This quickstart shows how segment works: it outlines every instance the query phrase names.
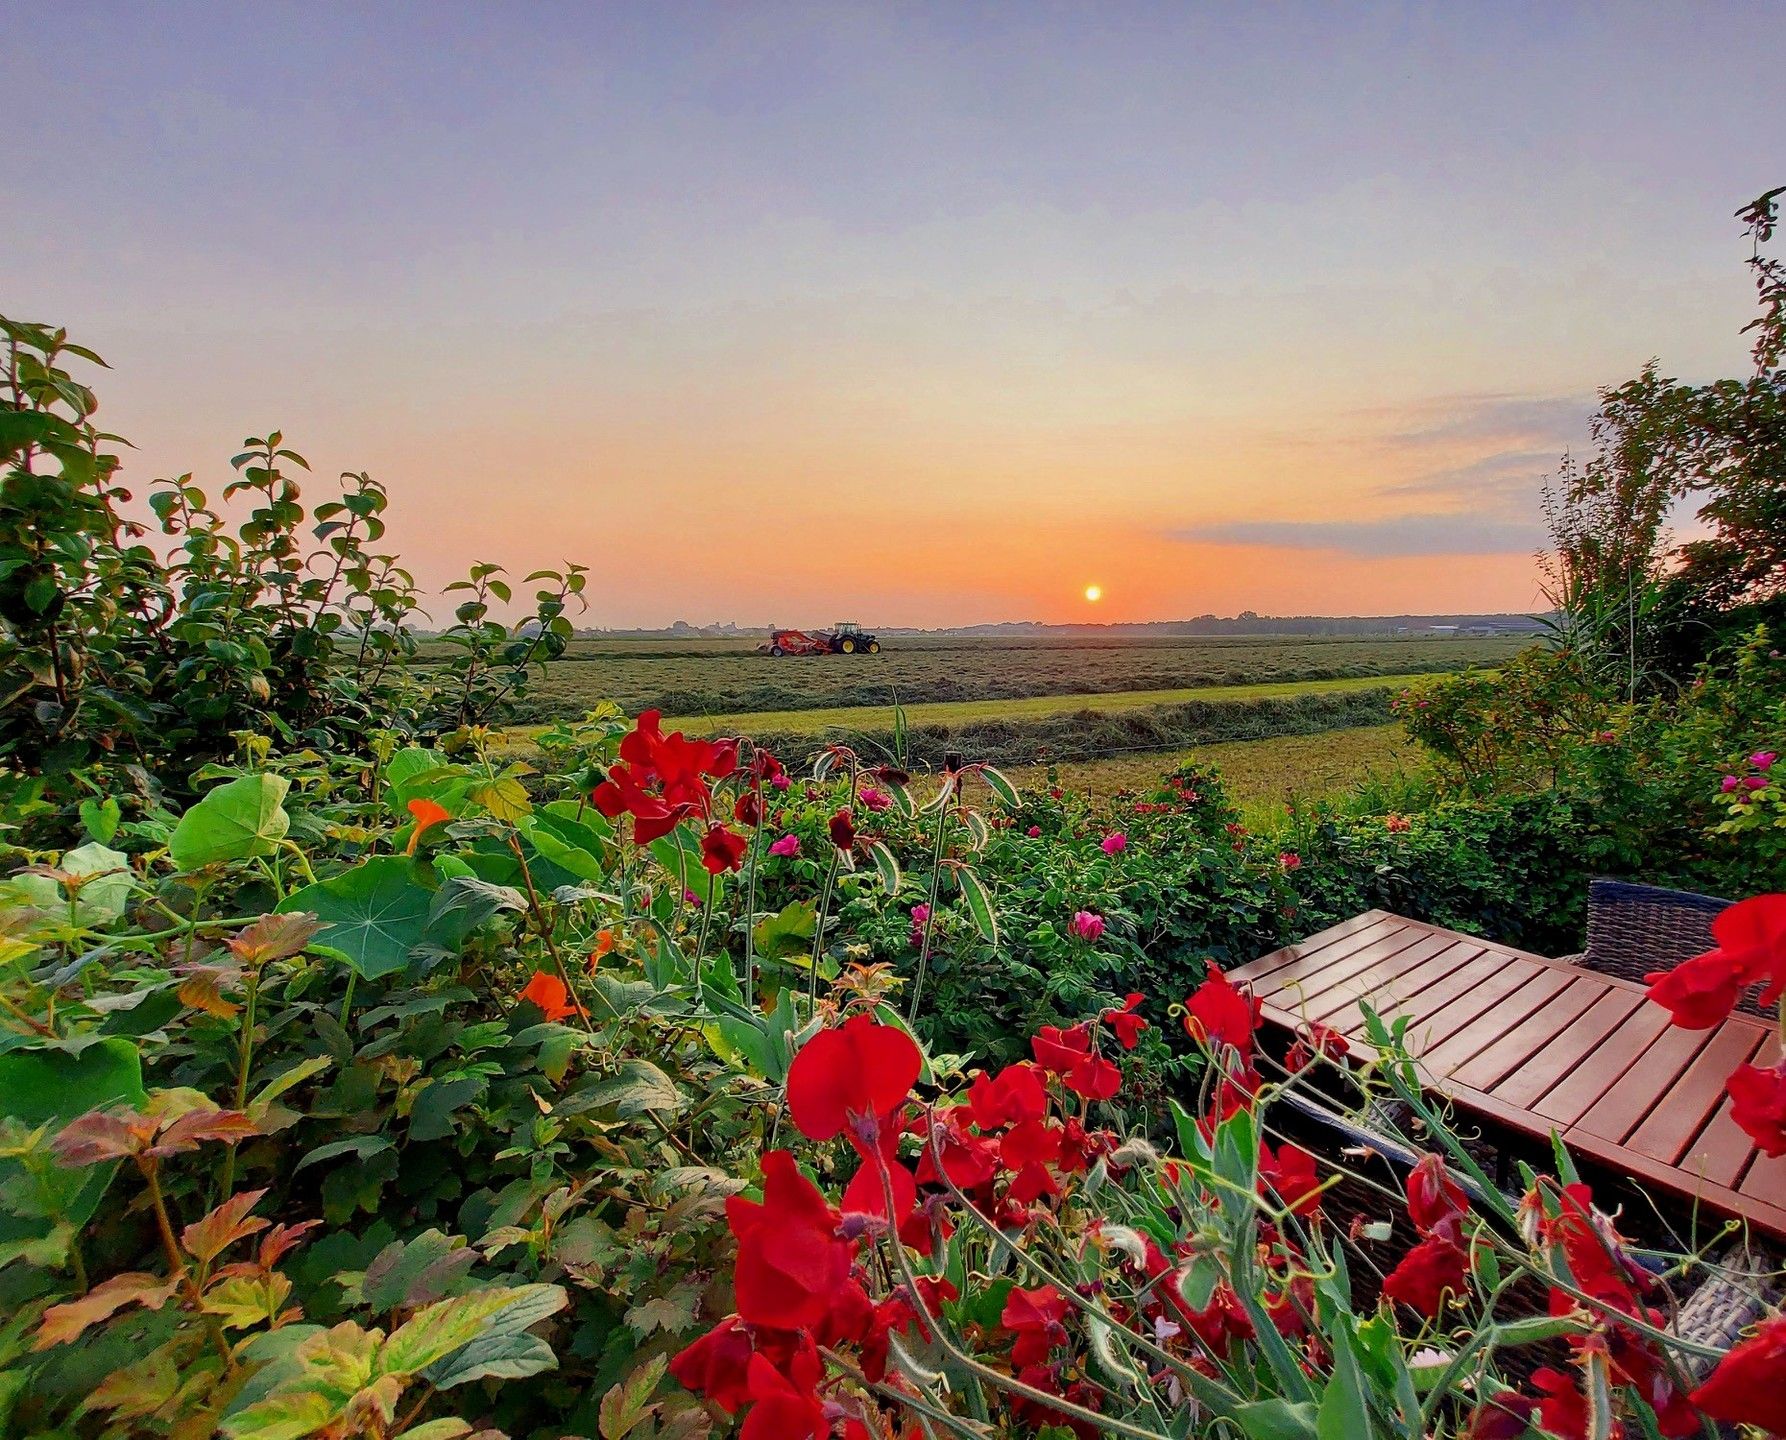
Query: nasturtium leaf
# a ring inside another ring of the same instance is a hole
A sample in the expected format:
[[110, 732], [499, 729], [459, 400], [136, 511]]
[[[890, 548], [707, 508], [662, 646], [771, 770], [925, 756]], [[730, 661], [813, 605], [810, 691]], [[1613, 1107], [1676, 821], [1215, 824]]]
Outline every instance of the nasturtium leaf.
[[[74, 1053], [59, 1049], [18, 1049], [0, 1056], [0, 1114], [28, 1130], [70, 1120], [90, 1110], [121, 1102], [139, 1108], [147, 1103], [138, 1048], [122, 1038], [102, 1038]], [[4, 1197], [5, 1211], [0, 1214], [0, 1241], [12, 1244], [49, 1234], [58, 1221], [79, 1227], [92, 1217], [118, 1166], [114, 1163], [72, 1170], [54, 1163], [47, 1153], [35, 1157], [0, 1157], [0, 1197]]]
[[426, 882], [433, 878], [424, 865], [400, 855], [369, 858], [353, 869], [293, 892], [279, 905], [280, 912], [311, 911], [324, 924], [308, 948], [343, 960], [366, 980], [406, 970], [412, 963], [412, 952], [424, 944], [447, 950], [461, 942], [477, 921], [472, 910], [452, 908], [437, 916], [434, 908], [437, 891]]
[[109, 796], [101, 800], [89, 798], [80, 802], [79, 813], [84, 827], [90, 836], [101, 845], [109, 845], [115, 835], [121, 820], [120, 806], [116, 798]]
[[169, 854], [181, 870], [192, 870], [207, 865], [272, 855], [289, 829], [289, 818], [282, 804], [291, 784], [285, 777], [269, 774], [242, 776], [211, 789], [181, 817], [169, 841]]
[[[93, 877], [75, 886], [74, 919], [86, 926], [102, 926], [121, 917], [127, 908], [134, 881], [128, 856], [95, 841], [66, 851], [55, 868], [72, 877]], [[13, 878], [12, 887], [29, 906], [59, 915], [67, 914], [68, 892], [64, 883], [46, 874], [24, 874]]]

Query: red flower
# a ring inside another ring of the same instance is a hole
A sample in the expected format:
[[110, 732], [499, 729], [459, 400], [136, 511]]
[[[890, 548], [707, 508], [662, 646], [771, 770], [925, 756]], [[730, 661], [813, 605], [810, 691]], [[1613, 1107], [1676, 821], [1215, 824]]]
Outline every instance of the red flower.
[[823, 1376], [823, 1366], [815, 1351], [805, 1346], [794, 1352], [791, 1376], [784, 1373], [761, 1354], [751, 1356], [746, 1378], [753, 1406], [740, 1431], [740, 1440], [825, 1440], [830, 1430], [822, 1401], [818, 1398], [817, 1387]]
[[1730, 1351], [1707, 1379], [1691, 1395], [1692, 1402], [1717, 1419], [1733, 1424], [1748, 1424], [1773, 1434], [1786, 1433], [1786, 1317], [1776, 1316], [1764, 1321], [1753, 1335]]
[[1010, 1129], [1001, 1140], [999, 1150], [1001, 1162], [1009, 1170], [1020, 1171], [1029, 1166], [1057, 1162], [1060, 1152], [1063, 1132], [1060, 1128], [1048, 1126], [1044, 1120], [1032, 1118], [1024, 1120]]
[[1063, 1322], [1068, 1310], [1068, 1302], [1054, 1286], [1046, 1284], [1030, 1291], [1014, 1286], [1008, 1294], [1000, 1319], [1004, 1328], [1016, 1336], [1011, 1358], [1013, 1365], [1020, 1367], [1045, 1362], [1052, 1347], [1065, 1341], [1067, 1337]]
[[1052, 1073], [1065, 1076], [1090, 1053], [1091, 1043], [1090, 1026], [1082, 1022], [1066, 1030], [1053, 1026], [1043, 1026], [1032, 1039], [1032, 1050], [1036, 1060], [1044, 1069]]
[[1293, 1144], [1282, 1144], [1274, 1158], [1268, 1144], [1261, 1142], [1260, 1149], [1259, 1170], [1261, 1186], [1268, 1186], [1293, 1213], [1305, 1216], [1315, 1213], [1320, 1207], [1320, 1184], [1313, 1157]]
[[841, 1197], [840, 1208], [845, 1213], [888, 1220], [888, 1191], [892, 1196], [891, 1224], [896, 1231], [912, 1215], [917, 1203], [916, 1184], [910, 1170], [897, 1160], [898, 1131], [888, 1128], [874, 1147], [855, 1144], [863, 1160]]
[[749, 828], [755, 828], [761, 824], [763, 816], [763, 809], [758, 794], [753, 791], [745, 791], [739, 795], [734, 804], [733, 815], [735, 822]]
[[1455, 1228], [1449, 1226], [1430, 1235], [1411, 1249], [1385, 1279], [1383, 1285], [1384, 1296], [1409, 1306], [1425, 1316], [1437, 1317], [1445, 1291], [1463, 1292], [1469, 1267], [1469, 1255], [1454, 1237]]
[[877, 1122], [897, 1111], [921, 1073], [922, 1059], [916, 1043], [901, 1029], [878, 1023], [865, 1013], [856, 1013], [841, 1026], [820, 1031], [805, 1043], [791, 1064], [786, 1085], [788, 1105], [795, 1124], [809, 1139], [829, 1140], [849, 1128], [852, 1117]]
[[1711, 928], [1719, 947], [1681, 963], [1671, 971], [1649, 974], [1649, 998], [1673, 1012], [1675, 1025], [1693, 1029], [1709, 1028], [1728, 1015], [1744, 991], [1759, 981], [1767, 982], [1761, 997], [1765, 1004], [1777, 1000], [1786, 986], [1786, 894], [1768, 894], [1741, 901], [1719, 914]]
[[1771, 1157], [1786, 1155], [1786, 1059], [1766, 1069], [1744, 1064], [1729, 1076], [1726, 1089], [1732, 1100], [1731, 1117], [1764, 1154]]
[[728, 1317], [712, 1330], [677, 1354], [669, 1363], [669, 1372], [685, 1388], [709, 1398], [729, 1414], [735, 1412], [749, 1397], [746, 1375], [753, 1352], [751, 1338], [736, 1315]]
[[1435, 1154], [1424, 1154], [1412, 1170], [1406, 1181], [1407, 1206], [1410, 1219], [1420, 1235], [1429, 1235], [1450, 1220], [1459, 1219], [1467, 1213], [1468, 1203], [1465, 1192], [1449, 1176], [1442, 1158]]
[[1261, 1012], [1261, 1003], [1230, 983], [1220, 969], [1211, 965], [1206, 980], [1193, 995], [1187, 998], [1184, 1025], [1187, 1035], [1212, 1047], [1231, 1046], [1245, 1054], [1250, 1053], [1253, 1036]]
[[609, 819], [616, 819], [624, 813], [634, 816], [634, 835], [638, 843], [646, 844], [669, 833], [694, 807], [688, 803], [670, 804], [661, 797], [647, 792], [624, 763], [611, 767], [607, 779], [592, 792], [591, 799], [597, 810]]
[[1083, 1097], [1093, 1100], [1109, 1100], [1117, 1094], [1121, 1087], [1121, 1070], [1117, 1065], [1095, 1054], [1088, 1054], [1064, 1079], [1066, 1086]]
[[853, 847], [856, 837], [852, 813], [847, 807], [837, 811], [828, 822], [828, 832], [833, 845], [841, 851], [848, 851]]
[[[1628, 1253], [1624, 1240], [1613, 1227], [1611, 1220], [1594, 1209], [1592, 1193], [1588, 1185], [1578, 1182], [1564, 1187], [1557, 1199], [1557, 1216], [1551, 1217], [1541, 1201], [1535, 1206], [1540, 1234], [1546, 1243], [1559, 1245], [1576, 1288], [1614, 1312], [1636, 1314], [1639, 1296], [1651, 1287], [1654, 1279]], [[1558, 1292], [1552, 1294], [1553, 1309], [1568, 1310], [1576, 1301]], [[1530, 1194], [1522, 1208], [1532, 1205]]]
[[972, 1192], [988, 1184], [997, 1172], [996, 1142], [968, 1131], [968, 1107], [954, 1106], [939, 1113], [932, 1133], [926, 1136], [917, 1169], [919, 1183], [940, 1184], [946, 1175], [948, 1182], [964, 1192]]
[[536, 972], [519, 994], [519, 999], [529, 1002], [541, 1011], [545, 1020], [555, 1022], [575, 1013], [576, 1009], [568, 988], [559, 977], [545, 972]]
[[1124, 1050], [1132, 1050], [1137, 1046], [1139, 1034], [1148, 1028], [1148, 1022], [1135, 1013], [1145, 996], [1139, 992], [1132, 992], [1126, 996], [1124, 1006], [1119, 1009], [1109, 1009], [1102, 1013], [1101, 1020], [1113, 1030]]
[[1047, 1112], [1047, 1093], [1038, 1068], [1026, 1061], [1006, 1066], [995, 1078], [983, 1072], [976, 1075], [967, 1093], [967, 1100], [974, 1123], [983, 1131], [990, 1131], [1027, 1120], [1040, 1120]]
[[1349, 1042], [1344, 1034], [1319, 1022], [1310, 1022], [1300, 1028], [1298, 1037], [1287, 1052], [1284, 1063], [1286, 1071], [1295, 1074], [1319, 1057], [1335, 1061], [1342, 1059], [1350, 1052]]
[[747, 839], [720, 825], [711, 825], [702, 837], [701, 848], [703, 867], [713, 876], [741, 868], [747, 847]]
[[848, 1287], [854, 1246], [838, 1237], [839, 1218], [815, 1186], [799, 1172], [789, 1151], [770, 1151], [762, 1159], [764, 1200], [759, 1204], [736, 1194], [726, 1199], [727, 1219], [739, 1246], [734, 1277], [738, 1314], [748, 1323], [790, 1330], [822, 1324]]
[[1532, 1385], [1541, 1393], [1536, 1405], [1538, 1422], [1543, 1429], [1566, 1440], [1586, 1440], [1590, 1427], [1590, 1414], [1587, 1402], [1571, 1375], [1550, 1367], [1542, 1367], [1531, 1375]]

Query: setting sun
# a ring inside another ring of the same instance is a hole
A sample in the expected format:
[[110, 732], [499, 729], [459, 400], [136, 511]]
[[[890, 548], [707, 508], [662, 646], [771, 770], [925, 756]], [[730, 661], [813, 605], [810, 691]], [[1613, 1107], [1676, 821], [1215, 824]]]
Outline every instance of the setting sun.
[[1102, 590], [1100, 586], [1096, 584], [1092, 584], [1087, 586], [1084, 592], [1084, 598], [1089, 602], [1098, 602], [1102, 597]]

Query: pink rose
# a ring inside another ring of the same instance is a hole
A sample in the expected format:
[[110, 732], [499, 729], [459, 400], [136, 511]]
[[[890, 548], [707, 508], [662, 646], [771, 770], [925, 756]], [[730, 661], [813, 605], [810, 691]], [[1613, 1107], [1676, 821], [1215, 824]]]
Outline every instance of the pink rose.
[[871, 786], [866, 786], [861, 790], [858, 798], [865, 808], [872, 812], [878, 813], [887, 809], [892, 804], [890, 796]]
[[798, 856], [800, 852], [800, 841], [797, 835], [790, 833], [782, 836], [772, 843], [769, 849], [769, 853], [776, 856], [791, 858]]
[[1101, 937], [1105, 929], [1106, 922], [1102, 916], [1095, 912], [1082, 910], [1075, 912], [1069, 924], [1069, 933], [1073, 938], [1089, 943], [1096, 943]]
[[1126, 834], [1122, 832], [1113, 832], [1105, 837], [1101, 843], [1101, 847], [1106, 855], [1114, 856], [1126, 850], [1128, 843]]

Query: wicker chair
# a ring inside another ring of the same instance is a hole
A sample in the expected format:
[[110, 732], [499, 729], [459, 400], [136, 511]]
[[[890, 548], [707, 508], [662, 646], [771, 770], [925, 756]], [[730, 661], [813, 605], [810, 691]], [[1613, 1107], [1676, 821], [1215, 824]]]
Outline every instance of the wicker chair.
[[[1628, 882], [1602, 879], [1591, 882], [1588, 912], [1588, 948], [1583, 952], [1561, 958], [1589, 969], [1642, 983], [1648, 974], [1668, 970], [1687, 959], [1716, 947], [1711, 931], [1712, 921], [1733, 902], [1720, 898]], [[1771, 1014], [1749, 997], [1738, 1003], [1747, 1012], [1764, 1016]]]

